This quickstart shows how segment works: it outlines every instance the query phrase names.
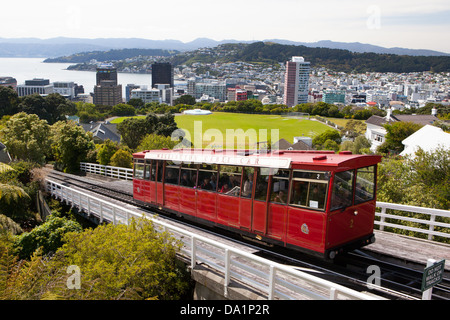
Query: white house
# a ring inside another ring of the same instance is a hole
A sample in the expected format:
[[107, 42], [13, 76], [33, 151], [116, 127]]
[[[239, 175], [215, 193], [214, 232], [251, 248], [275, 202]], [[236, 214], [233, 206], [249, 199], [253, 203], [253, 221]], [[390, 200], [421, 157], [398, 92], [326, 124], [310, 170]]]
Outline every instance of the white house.
[[416, 151], [420, 148], [427, 152], [432, 151], [438, 148], [438, 147], [442, 147], [446, 149], [450, 149], [450, 134], [445, 132], [441, 129], [437, 127], [429, 125], [426, 125], [402, 141], [402, 143], [405, 147], [404, 150], [399, 154], [402, 156], [414, 156]]
[[436, 116], [436, 111], [434, 108], [431, 115], [392, 115], [390, 107], [387, 110], [387, 115], [384, 117], [374, 115], [365, 121], [367, 126], [365, 136], [371, 143], [371, 150], [374, 151], [383, 143], [385, 142], [385, 136], [387, 132], [384, 127], [385, 124], [390, 124], [401, 121], [404, 122], [411, 122], [422, 125], [422, 126], [431, 125], [439, 119]]

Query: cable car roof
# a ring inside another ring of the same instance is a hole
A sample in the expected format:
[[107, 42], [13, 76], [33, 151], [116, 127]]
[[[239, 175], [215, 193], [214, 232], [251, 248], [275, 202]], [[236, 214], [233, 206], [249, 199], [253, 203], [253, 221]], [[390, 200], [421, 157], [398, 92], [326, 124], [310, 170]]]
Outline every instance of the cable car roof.
[[344, 151], [336, 154], [332, 151], [309, 151], [277, 150], [266, 153], [258, 153], [253, 150], [220, 150], [180, 149], [169, 150], [163, 149], [161, 150], [147, 150], [133, 154], [134, 158], [180, 162], [191, 163], [206, 163], [226, 165], [241, 166], [264, 167], [284, 169], [290, 168], [294, 165], [300, 165], [340, 167], [362, 167], [376, 164], [381, 161], [381, 156], [375, 155], [354, 155], [349, 152]]

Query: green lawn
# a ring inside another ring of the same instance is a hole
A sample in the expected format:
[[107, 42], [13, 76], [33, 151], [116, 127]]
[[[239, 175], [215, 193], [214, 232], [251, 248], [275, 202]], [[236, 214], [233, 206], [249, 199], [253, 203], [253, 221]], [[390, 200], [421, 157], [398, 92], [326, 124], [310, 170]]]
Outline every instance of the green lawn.
[[[183, 129], [188, 134], [185, 136], [197, 145], [201, 140], [203, 147], [211, 146], [220, 147], [224, 146], [227, 148], [242, 147], [243, 142], [247, 147], [258, 140], [260, 142], [269, 141], [275, 142], [282, 138], [293, 144], [294, 136], [306, 136], [313, 137], [331, 128], [317, 121], [307, 120], [302, 120], [274, 115], [256, 115], [233, 113], [216, 112], [210, 115], [178, 115], [174, 118], [179, 128]], [[111, 122], [117, 123], [121, 122], [125, 118], [118, 118]]]

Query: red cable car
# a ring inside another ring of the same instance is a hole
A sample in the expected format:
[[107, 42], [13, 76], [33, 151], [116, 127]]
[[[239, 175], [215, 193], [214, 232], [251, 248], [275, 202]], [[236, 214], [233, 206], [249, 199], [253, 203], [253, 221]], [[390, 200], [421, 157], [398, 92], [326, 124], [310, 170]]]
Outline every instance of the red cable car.
[[349, 152], [336, 153], [324, 151], [276, 151], [265, 153], [235, 150], [213, 150], [175, 149], [145, 151], [134, 154], [133, 194], [135, 199], [172, 213], [207, 224], [225, 228], [256, 240], [278, 245], [333, 259], [337, 253], [361, 247], [374, 241], [373, 229], [375, 212], [377, 165], [381, 160], [381, 155], [353, 155]]

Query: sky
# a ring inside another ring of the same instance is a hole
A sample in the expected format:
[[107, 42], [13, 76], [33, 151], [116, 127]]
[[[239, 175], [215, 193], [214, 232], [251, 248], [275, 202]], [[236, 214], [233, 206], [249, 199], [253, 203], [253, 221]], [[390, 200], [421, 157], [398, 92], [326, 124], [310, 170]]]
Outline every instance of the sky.
[[0, 20], [3, 26], [0, 30], [0, 38], [15, 38], [32, 37], [44, 39], [57, 37], [96, 38], [140, 38], [156, 40], [172, 39], [188, 42], [198, 38], [248, 40], [283, 39], [302, 42], [313, 42], [323, 40], [366, 43], [388, 47], [399, 47], [415, 49], [428, 49], [450, 53], [450, 0], [351, 0], [317, 0], [311, 1], [289, 0], [137, 0], [130, 1], [116, 0], [81, 0], [71, 1], [49, 0], [20, 0], [18, 1], [6, 1], [1, 5]]

